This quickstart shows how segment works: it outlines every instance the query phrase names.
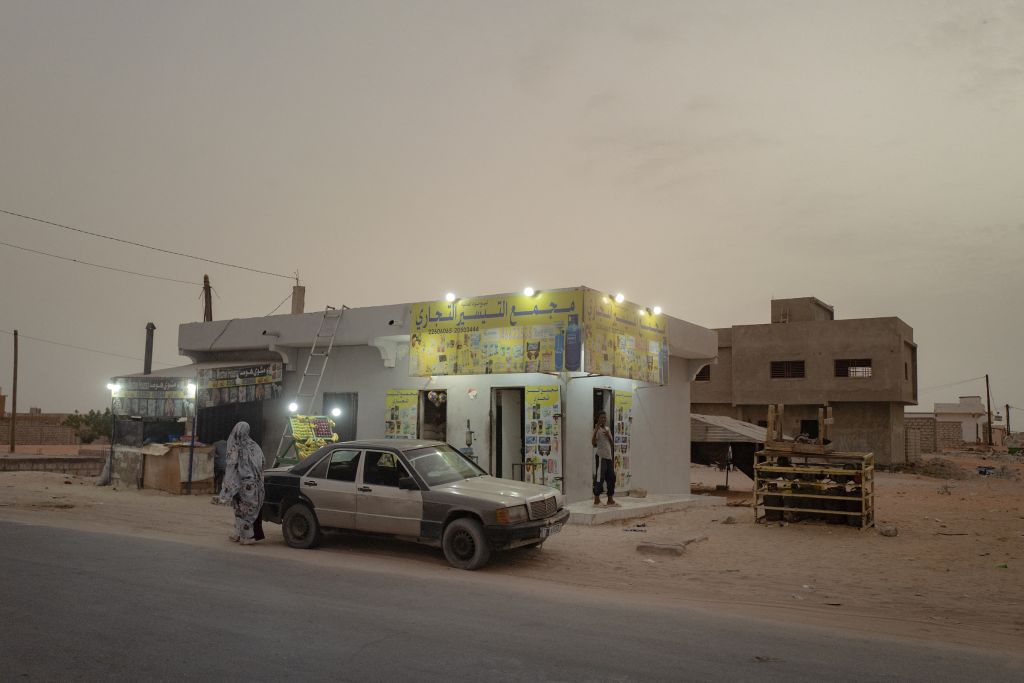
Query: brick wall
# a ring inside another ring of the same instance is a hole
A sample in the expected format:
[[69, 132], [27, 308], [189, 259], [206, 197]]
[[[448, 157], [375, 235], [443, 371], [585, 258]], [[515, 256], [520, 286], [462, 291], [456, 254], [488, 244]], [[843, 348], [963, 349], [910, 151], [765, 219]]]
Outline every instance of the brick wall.
[[934, 416], [915, 416], [907, 414], [904, 419], [905, 431], [915, 430], [919, 432], [920, 440], [920, 451], [923, 453], [933, 453], [937, 451], [936, 444], [936, 421]]
[[963, 444], [963, 436], [962, 427], [960, 422], [950, 422], [936, 421], [936, 449], [959, 447]]
[[[70, 427], [62, 426], [63, 416], [34, 416], [18, 414], [16, 429], [17, 445], [69, 445], [78, 443], [78, 436], [76, 430]], [[0, 422], [0, 444], [10, 444], [10, 418], [2, 418]]]

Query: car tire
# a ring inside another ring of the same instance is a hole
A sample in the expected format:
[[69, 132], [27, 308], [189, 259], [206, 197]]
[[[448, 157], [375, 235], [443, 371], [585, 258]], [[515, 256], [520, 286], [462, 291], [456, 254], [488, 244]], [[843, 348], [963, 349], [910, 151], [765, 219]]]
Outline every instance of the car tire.
[[320, 527], [315, 514], [310, 508], [303, 504], [297, 503], [288, 508], [282, 520], [282, 531], [285, 541], [290, 547], [300, 549], [308, 549], [316, 547], [320, 542], [322, 536]]
[[481, 568], [488, 563], [491, 555], [491, 549], [480, 522], [474, 519], [463, 517], [454, 520], [445, 527], [442, 542], [443, 552], [450, 565], [458, 569], [473, 570]]

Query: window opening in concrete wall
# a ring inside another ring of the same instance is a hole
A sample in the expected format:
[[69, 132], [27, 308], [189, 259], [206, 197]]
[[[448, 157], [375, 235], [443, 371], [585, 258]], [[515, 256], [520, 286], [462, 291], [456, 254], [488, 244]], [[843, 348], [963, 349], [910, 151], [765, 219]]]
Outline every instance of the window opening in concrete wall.
[[710, 369], [710, 365], [704, 365], [698, 372], [695, 378], [695, 381], [710, 381], [711, 377]]
[[872, 363], [871, 359], [836, 359], [834, 362], [834, 371], [835, 377], [854, 378], [864, 378], [872, 376]]
[[772, 379], [785, 378], [805, 378], [805, 362], [802, 360], [792, 360], [790, 361], [771, 361], [771, 365], [770, 370]]

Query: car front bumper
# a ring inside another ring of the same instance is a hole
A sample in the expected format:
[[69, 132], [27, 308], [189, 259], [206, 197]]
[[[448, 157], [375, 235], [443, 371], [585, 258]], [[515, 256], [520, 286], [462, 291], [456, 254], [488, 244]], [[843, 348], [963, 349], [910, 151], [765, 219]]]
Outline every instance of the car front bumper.
[[489, 542], [494, 549], [499, 550], [528, 545], [546, 540], [549, 536], [560, 531], [567, 521], [570, 514], [568, 510], [564, 508], [553, 515], [542, 520], [534, 521], [511, 525], [489, 525], [485, 527], [485, 532]]

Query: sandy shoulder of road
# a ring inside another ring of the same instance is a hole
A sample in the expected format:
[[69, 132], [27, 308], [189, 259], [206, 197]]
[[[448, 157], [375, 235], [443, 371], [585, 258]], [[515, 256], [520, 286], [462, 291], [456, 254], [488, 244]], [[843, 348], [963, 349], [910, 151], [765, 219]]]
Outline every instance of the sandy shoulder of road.
[[[750, 507], [703, 508], [644, 519], [646, 532], [627, 531], [632, 522], [592, 527], [570, 526], [539, 549], [502, 553], [487, 570], [471, 575], [449, 569], [437, 550], [394, 541], [347, 536], [330, 538], [320, 552], [302, 553], [285, 547], [277, 525], [267, 525], [268, 539], [254, 548], [240, 548], [226, 540], [231, 527], [231, 510], [209, 504], [209, 496], [183, 497], [152, 491], [130, 491], [94, 486], [90, 480], [40, 472], [0, 472], [0, 520], [133, 535], [330, 565], [457, 577], [461, 580], [517, 582], [527, 590], [571, 589], [657, 604], [672, 602], [794, 623], [810, 623], [898, 637], [918, 638], [1003, 650], [1020, 649], [1024, 639], [1024, 484], [1012, 475], [1024, 476], [1024, 466], [1010, 465], [1010, 477], [980, 477], [971, 473], [975, 464], [993, 464], [967, 455], [953, 459], [968, 478], [949, 480], [917, 475], [880, 473], [877, 477], [877, 519], [898, 525], [899, 536], [883, 537], [873, 530], [815, 524], [755, 525]], [[646, 556], [635, 549], [640, 541], [672, 542], [696, 532], [709, 538], [690, 545], [682, 557]], [[722, 473], [694, 466], [694, 482], [717, 483]], [[736, 523], [722, 523], [730, 515]]]

